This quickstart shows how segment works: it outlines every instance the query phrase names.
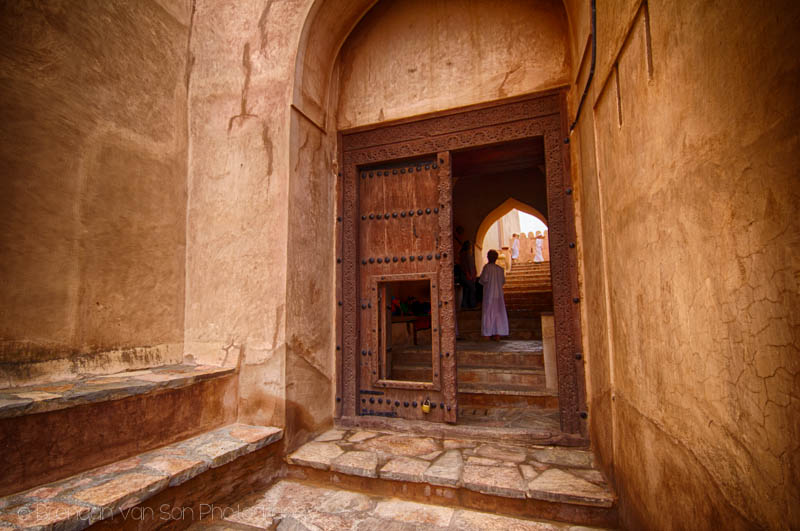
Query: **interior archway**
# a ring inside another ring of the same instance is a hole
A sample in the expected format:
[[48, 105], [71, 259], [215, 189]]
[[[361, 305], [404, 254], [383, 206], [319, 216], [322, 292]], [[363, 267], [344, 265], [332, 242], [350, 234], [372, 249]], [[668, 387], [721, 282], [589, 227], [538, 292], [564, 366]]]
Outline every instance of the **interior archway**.
[[533, 207], [514, 198], [509, 198], [498, 206], [488, 214], [480, 224], [475, 237], [475, 245], [477, 249], [482, 250], [481, 246], [479, 242], [483, 242], [487, 232], [492, 225], [508, 213], [515, 209], [530, 215], [539, 219], [546, 225], [548, 224], [547, 220], [544, 215]]

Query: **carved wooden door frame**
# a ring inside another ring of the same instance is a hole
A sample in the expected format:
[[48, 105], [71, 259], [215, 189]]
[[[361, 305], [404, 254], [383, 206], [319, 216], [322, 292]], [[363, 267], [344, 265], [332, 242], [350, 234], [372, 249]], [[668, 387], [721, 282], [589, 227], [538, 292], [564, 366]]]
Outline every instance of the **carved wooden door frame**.
[[[342, 172], [352, 172], [356, 166], [488, 145], [534, 137], [544, 139], [549, 230], [558, 377], [558, 390], [561, 430], [567, 433], [586, 433], [584, 365], [582, 359], [579, 296], [575, 247], [575, 223], [569, 169], [569, 151], [566, 142], [565, 90], [549, 92], [475, 106], [384, 124], [339, 132], [339, 161]], [[358, 385], [355, 368], [358, 362], [354, 335], [357, 299], [357, 257], [355, 243], [358, 229], [352, 206], [344, 203], [354, 200], [345, 184], [357, 176], [340, 173], [337, 183], [338, 222], [337, 239], [337, 296], [338, 302], [336, 356], [337, 377], [336, 418], [357, 416]]]

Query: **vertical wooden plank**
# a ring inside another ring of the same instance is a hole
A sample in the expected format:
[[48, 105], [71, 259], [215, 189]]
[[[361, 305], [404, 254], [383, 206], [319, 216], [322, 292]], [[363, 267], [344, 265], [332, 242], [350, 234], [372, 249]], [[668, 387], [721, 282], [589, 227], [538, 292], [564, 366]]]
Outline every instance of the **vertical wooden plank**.
[[422, 171], [414, 170], [414, 177], [416, 193], [416, 210], [415, 214], [417, 237], [417, 261], [422, 257], [422, 264], [418, 266], [418, 271], [431, 273], [437, 271], [437, 267], [434, 262], [438, 237], [437, 213], [433, 211], [437, 207], [438, 197], [438, 182], [437, 171], [434, 166], [438, 168], [438, 164], [432, 163], [427, 171], [422, 165]]

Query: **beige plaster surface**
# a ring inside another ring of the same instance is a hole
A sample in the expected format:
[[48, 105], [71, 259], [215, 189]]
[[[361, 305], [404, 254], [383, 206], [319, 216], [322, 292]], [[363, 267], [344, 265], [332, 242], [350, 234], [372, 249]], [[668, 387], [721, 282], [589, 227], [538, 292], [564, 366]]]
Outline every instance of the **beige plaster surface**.
[[287, 260], [287, 305], [286, 326], [287, 348], [287, 445], [291, 447], [304, 442], [311, 435], [330, 425], [333, 408], [335, 388], [334, 356], [335, 350], [335, 269], [340, 267], [335, 258], [335, 232], [341, 230], [341, 223], [337, 222], [336, 201], [337, 159], [335, 121], [326, 122], [334, 129], [323, 131], [298, 112], [292, 112], [292, 147], [296, 149], [291, 166]]
[[[158, 2], [146, 0], [133, 3], [88, 2], [78, 10], [61, 3], [10, 2], [0, 7], [0, 29], [5, 39], [0, 60], [0, 120], [0, 158], [4, 172], [0, 184], [0, 342], [0, 386], [41, 382], [84, 371], [113, 372], [124, 368], [178, 362], [167, 350], [182, 342], [184, 285], [186, 174], [186, 44], [190, 27], [186, 3], [173, 2], [166, 11]], [[146, 363], [133, 349], [149, 348]]]
[[289, 98], [294, 57], [287, 53], [289, 42], [295, 42], [306, 9], [303, 2], [222, 2], [199, 0], [195, 5], [191, 44], [189, 190], [187, 224], [187, 280], [185, 340], [188, 353], [198, 360], [219, 359], [231, 354], [240, 366], [240, 419], [249, 423], [284, 426], [285, 420], [287, 240], [287, 197], [289, 185]]
[[246, 5], [199, 0], [196, 6], [191, 49], [193, 67], [190, 88], [191, 113], [185, 350], [200, 362], [240, 365], [241, 421], [286, 426], [287, 447], [294, 447], [330, 425], [333, 407], [333, 339], [336, 128], [333, 120], [324, 132], [297, 111], [289, 108], [295, 56], [287, 51], [295, 47], [311, 2], [253, 2]]
[[559, 0], [489, 0], [478, 2], [463, 0], [385, 0], [376, 4], [350, 35], [342, 48], [340, 60], [341, 82], [337, 124], [342, 129], [503, 98], [564, 85], [569, 82], [569, 56], [567, 34], [567, 17]]
[[[800, 10], [790, 2], [764, 4], [735, 1], [713, 6], [702, 2], [649, 3], [649, 21], [633, 1], [606, 2], [598, 9], [598, 66], [587, 109], [573, 138], [572, 156], [581, 164], [576, 197], [581, 208], [585, 335], [589, 380], [590, 424], [593, 443], [620, 496], [620, 516], [624, 527], [684, 528], [688, 521], [696, 528], [790, 528], [800, 524], [799, 388], [798, 220], [797, 165], [798, 68], [794, 53]], [[573, 115], [579, 94], [572, 94]]]

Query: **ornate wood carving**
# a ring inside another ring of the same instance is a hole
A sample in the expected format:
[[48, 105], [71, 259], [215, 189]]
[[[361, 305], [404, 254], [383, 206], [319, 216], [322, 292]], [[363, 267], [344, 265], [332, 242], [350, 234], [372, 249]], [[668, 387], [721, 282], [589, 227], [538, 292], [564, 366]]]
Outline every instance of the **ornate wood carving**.
[[455, 333], [456, 316], [454, 279], [453, 275], [454, 257], [452, 226], [453, 209], [452, 204], [452, 182], [450, 152], [439, 152], [437, 156], [439, 166], [438, 170], [439, 224], [439, 234], [438, 251], [441, 255], [439, 282], [441, 344], [440, 349], [440, 365], [442, 394], [446, 397], [453, 397], [446, 400], [453, 405], [444, 411], [445, 421], [453, 423], [457, 421], [457, 371]]
[[487, 126], [551, 115], [559, 113], [559, 95], [553, 94], [539, 98], [503, 104], [481, 109], [421, 119], [410, 123], [404, 123], [351, 133], [345, 132], [347, 144], [345, 150], [355, 150], [382, 145], [423, 139], [429, 137], [483, 128]]
[[[442, 326], [441, 351], [445, 356], [440, 367], [443, 396], [456, 392], [456, 379], [452, 266], [452, 217], [450, 165], [449, 151], [532, 137], [544, 137], [551, 254], [551, 274], [553, 286], [560, 414], [562, 430], [568, 433], [585, 432], [585, 422], [579, 417], [585, 406], [585, 397], [582, 364], [576, 363], [575, 354], [581, 351], [579, 303], [573, 302], [578, 296], [576, 253], [568, 246], [575, 238], [573, 204], [565, 189], [569, 187], [568, 154], [564, 141], [565, 131], [562, 115], [562, 94], [550, 94], [474, 110], [469, 110], [366, 130], [342, 133], [341, 144], [344, 176], [343, 191], [343, 251], [342, 290], [344, 294], [342, 325], [343, 342], [342, 372], [343, 414], [349, 416], [357, 413], [359, 399], [357, 378], [358, 302], [361, 296], [358, 286], [358, 168], [367, 165], [431, 155], [445, 162], [439, 164], [440, 236], [437, 247], [444, 258], [440, 262], [440, 275], [442, 307], [440, 317]], [[451, 421], [455, 420], [455, 407], [450, 415], [440, 419]], [[451, 352], [452, 363], [447, 362], [446, 352]]]

